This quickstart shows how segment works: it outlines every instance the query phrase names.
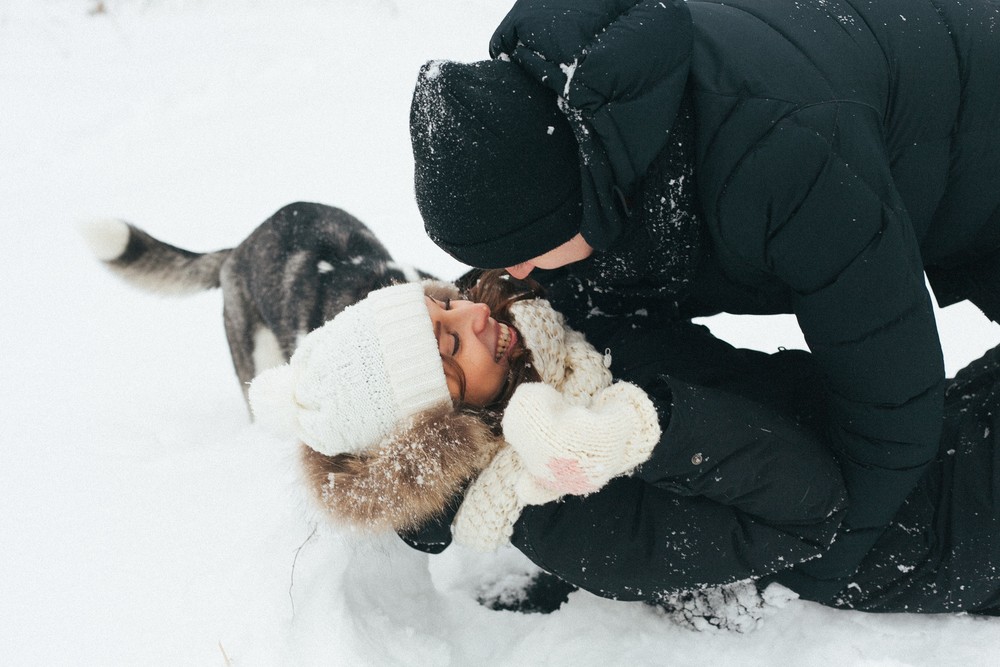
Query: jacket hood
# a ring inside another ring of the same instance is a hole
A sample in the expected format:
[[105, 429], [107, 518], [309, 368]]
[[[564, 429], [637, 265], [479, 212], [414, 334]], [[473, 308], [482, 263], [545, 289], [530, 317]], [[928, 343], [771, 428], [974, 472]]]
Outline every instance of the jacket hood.
[[[648, 168], [667, 141], [687, 83], [692, 47], [692, 24], [688, 7], [680, 0], [584, 0], [522, 0], [517, 2], [496, 30], [490, 44], [490, 57], [513, 60], [543, 85], [554, 91], [573, 129], [579, 148], [583, 207], [581, 233], [595, 249], [606, 250], [623, 231], [629, 211], [628, 204]], [[555, 12], [562, 16], [558, 22], [550, 19]]]

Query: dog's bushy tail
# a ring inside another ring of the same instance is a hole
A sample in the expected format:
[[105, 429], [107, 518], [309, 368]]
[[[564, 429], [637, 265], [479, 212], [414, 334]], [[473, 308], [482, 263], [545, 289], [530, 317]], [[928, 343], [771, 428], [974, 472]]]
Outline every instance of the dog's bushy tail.
[[219, 287], [221, 266], [230, 253], [231, 249], [205, 253], [197, 253], [179, 248], [159, 240], [131, 224], [115, 219], [100, 219], [81, 225], [81, 232], [95, 256], [111, 270], [129, 283], [146, 290], [162, 294], [183, 295]]

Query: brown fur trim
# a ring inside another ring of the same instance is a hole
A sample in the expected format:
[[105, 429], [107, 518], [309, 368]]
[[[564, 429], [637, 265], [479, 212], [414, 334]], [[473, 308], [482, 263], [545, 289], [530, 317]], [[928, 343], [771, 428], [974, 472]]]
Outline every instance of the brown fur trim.
[[438, 301], [443, 301], [449, 298], [453, 300], [463, 298], [459, 290], [453, 283], [431, 279], [426, 279], [421, 282], [425, 294]]
[[490, 462], [501, 442], [480, 419], [473, 415], [456, 412], [452, 407], [444, 407], [421, 414], [410, 427], [398, 431], [376, 447], [362, 454], [329, 457], [303, 446], [302, 458], [310, 485], [322, 506], [337, 520], [368, 530], [408, 530], [417, 528], [444, 511], [455, 495]]

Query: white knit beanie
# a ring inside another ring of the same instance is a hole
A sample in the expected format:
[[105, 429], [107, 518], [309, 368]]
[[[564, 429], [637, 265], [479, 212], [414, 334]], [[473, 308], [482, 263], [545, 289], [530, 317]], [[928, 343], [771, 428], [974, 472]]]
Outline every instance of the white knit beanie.
[[288, 363], [260, 374], [251, 384], [249, 396], [256, 421], [276, 431], [295, 436], [314, 450], [327, 455], [360, 452], [384, 439], [402, 422], [432, 407], [452, 402], [422, 285], [414, 282], [378, 289], [305, 337]]

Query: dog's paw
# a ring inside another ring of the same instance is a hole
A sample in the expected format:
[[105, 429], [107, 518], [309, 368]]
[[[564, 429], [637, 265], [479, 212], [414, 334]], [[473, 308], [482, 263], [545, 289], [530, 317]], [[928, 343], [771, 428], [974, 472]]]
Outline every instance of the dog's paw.
[[91, 251], [98, 260], [109, 262], [116, 260], [125, 252], [130, 236], [130, 229], [127, 223], [116, 219], [98, 219], [79, 224], [79, 230]]

